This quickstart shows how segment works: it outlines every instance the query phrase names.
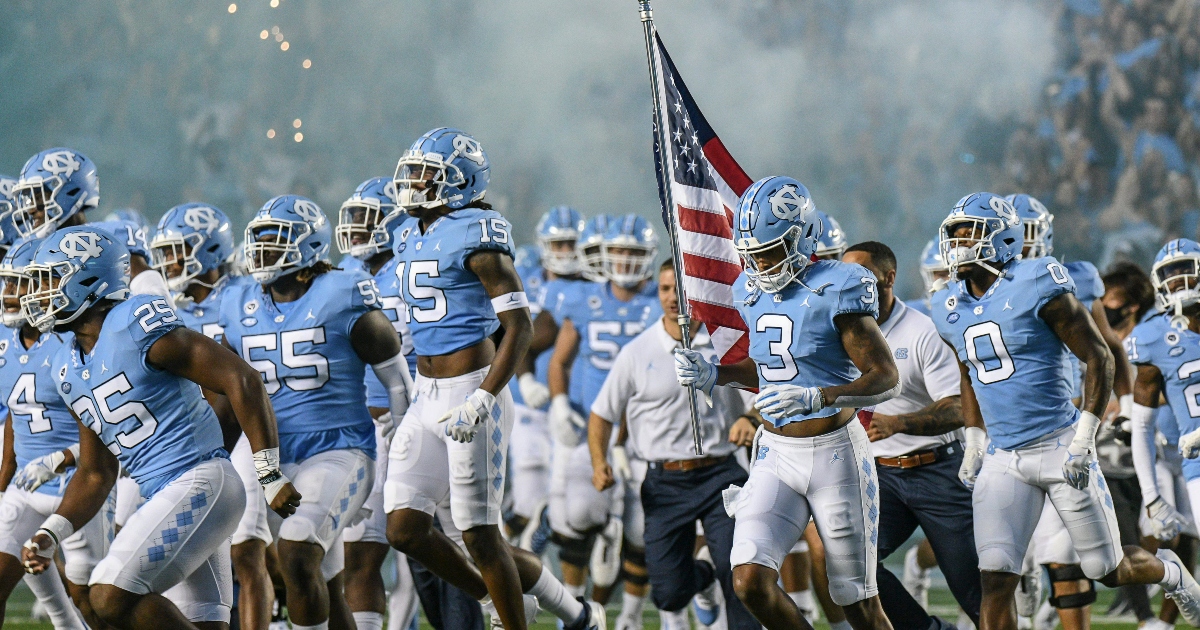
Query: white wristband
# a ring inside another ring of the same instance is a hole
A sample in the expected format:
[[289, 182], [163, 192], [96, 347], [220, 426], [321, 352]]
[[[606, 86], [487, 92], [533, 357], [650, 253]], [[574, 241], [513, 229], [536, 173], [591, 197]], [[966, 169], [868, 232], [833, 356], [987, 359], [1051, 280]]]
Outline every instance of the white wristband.
[[78, 442], [71, 445], [68, 449], [72, 454], [75, 460], [75, 464], [77, 467], [79, 463], [80, 453], [80, 445]]
[[491, 299], [491, 303], [496, 314], [507, 311], [525, 308], [529, 308], [529, 304], [526, 293], [524, 291], [508, 293]]
[[37, 531], [46, 533], [53, 540], [53, 545], [49, 551], [50, 555], [53, 556], [53, 549], [59, 547], [63, 541], [74, 533], [74, 528], [70, 521], [60, 514], [55, 513], [47, 517], [41, 526]]

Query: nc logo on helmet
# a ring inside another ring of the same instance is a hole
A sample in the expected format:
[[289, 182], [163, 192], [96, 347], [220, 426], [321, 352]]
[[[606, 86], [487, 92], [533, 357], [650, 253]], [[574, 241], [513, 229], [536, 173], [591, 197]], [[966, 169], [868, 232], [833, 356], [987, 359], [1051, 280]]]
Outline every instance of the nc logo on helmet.
[[299, 199], [294, 202], [293, 209], [295, 213], [308, 222], [315, 223], [320, 223], [323, 218], [323, 216], [318, 206], [314, 202], [307, 200]]
[[89, 260], [100, 256], [103, 250], [100, 244], [102, 236], [93, 232], [74, 232], [65, 236], [60, 243], [60, 248], [67, 257], [73, 259], [80, 259], [80, 263], [85, 263]]
[[810, 200], [800, 194], [797, 188], [792, 185], [785, 185], [768, 198], [772, 213], [777, 219], [791, 222], [805, 214], [809, 208]]
[[0, 195], [8, 197], [12, 196], [12, 192], [18, 180], [14, 180], [5, 178], [0, 178]]
[[989, 204], [992, 210], [996, 212], [1008, 225], [1015, 225], [1020, 221], [1014, 207], [1004, 199], [998, 196], [994, 196], [989, 199]]
[[383, 189], [383, 193], [394, 205], [398, 203], [398, 196], [394, 180], [389, 180], [385, 185]]
[[456, 153], [482, 167], [485, 162], [485, 157], [480, 143], [472, 137], [464, 135], [458, 135], [453, 139], [452, 143]]
[[184, 217], [184, 223], [189, 227], [198, 231], [203, 231], [211, 236], [213, 231], [219, 227], [220, 222], [214, 209], [209, 207], [195, 207], [187, 210]]
[[42, 169], [54, 175], [61, 175], [65, 177], [69, 177], [81, 168], [81, 164], [77, 159], [74, 153], [67, 151], [57, 151], [49, 154], [43, 157], [42, 165]]

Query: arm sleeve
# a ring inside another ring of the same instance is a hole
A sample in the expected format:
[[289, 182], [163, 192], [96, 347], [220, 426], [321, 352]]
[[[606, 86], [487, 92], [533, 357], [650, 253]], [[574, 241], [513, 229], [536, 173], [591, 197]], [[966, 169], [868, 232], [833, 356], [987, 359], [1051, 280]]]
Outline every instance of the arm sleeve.
[[927, 392], [934, 401], [950, 396], [959, 395], [961, 382], [957, 358], [949, 346], [943, 342], [937, 332], [931, 324], [920, 339], [919, 358], [921, 362], [923, 379]]
[[591, 412], [614, 424], [618, 422], [625, 412], [628, 401], [634, 395], [636, 387], [634, 380], [635, 365], [632, 348], [634, 344], [630, 343], [619, 352], [616, 359], [592, 405]]
[[1040, 313], [1041, 309], [1052, 299], [1064, 293], [1076, 293], [1076, 285], [1064, 266], [1051, 256], [1047, 256], [1034, 261], [1035, 284], [1038, 294], [1038, 301], [1034, 312]]
[[878, 295], [875, 276], [863, 266], [846, 263], [847, 271], [846, 278], [839, 290], [838, 299], [838, 305], [834, 316], [849, 313], [861, 313], [868, 314], [875, 318], [878, 314]]
[[1132, 414], [1132, 437], [1131, 446], [1133, 463], [1141, 490], [1144, 505], [1148, 505], [1160, 496], [1157, 482], [1155, 437], [1156, 433], [1154, 418], [1156, 409], [1134, 403]]

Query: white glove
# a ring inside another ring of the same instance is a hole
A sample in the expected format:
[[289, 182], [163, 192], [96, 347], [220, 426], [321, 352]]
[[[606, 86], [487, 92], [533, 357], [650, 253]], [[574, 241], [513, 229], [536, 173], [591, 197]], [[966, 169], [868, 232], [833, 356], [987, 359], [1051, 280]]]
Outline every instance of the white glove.
[[442, 416], [438, 422], [446, 422], [445, 434], [458, 442], [463, 443], [471, 442], [480, 424], [486, 423], [492, 416], [492, 410], [496, 402], [495, 396], [483, 389], [477, 389], [467, 397], [464, 403], [451, 409]]
[[804, 387], [792, 385], [771, 385], [761, 389], [754, 402], [754, 407], [760, 411], [764, 417], [773, 421], [798, 416], [808, 415], [820, 410], [825, 406], [824, 396], [818, 387]]
[[1067, 453], [1063, 465], [1064, 477], [1071, 486], [1081, 490], [1086, 488], [1090, 480], [1092, 465], [1096, 460], [1095, 434], [1099, 423], [1098, 417], [1086, 411], [1082, 411], [1077, 425], [1075, 435], [1067, 449]]
[[1184, 458], [1193, 459], [1200, 457], [1200, 429], [1196, 429], [1180, 437], [1178, 444], [1179, 451]]
[[390, 411], [388, 411], [374, 420], [375, 424], [380, 427], [382, 436], [386, 440], [390, 440], [397, 428]]
[[62, 474], [56, 470], [65, 462], [65, 454], [61, 451], [56, 451], [30, 461], [13, 477], [11, 484], [24, 490], [31, 492], [47, 482], [52, 480]]
[[532, 409], [540, 409], [550, 402], [550, 392], [547, 386], [539, 382], [532, 373], [527, 373], [520, 376], [518, 380], [518, 387], [526, 406]]
[[626, 449], [624, 446], [616, 445], [611, 450], [612, 467], [617, 476], [626, 482], [632, 478], [632, 474]]
[[707, 397], [711, 407], [711, 394], [716, 383], [717, 375], [717, 366], [704, 358], [699, 352], [690, 349], [676, 348], [674, 352], [675, 366], [678, 382], [684, 386], [693, 386]]
[[556, 441], [567, 447], [574, 447], [580, 443], [580, 429], [586, 428], [586, 421], [576, 412], [571, 407], [568, 394], [558, 394], [551, 400], [548, 415], [548, 422], [549, 428]]
[[1169, 541], [1179, 534], [1185, 523], [1184, 517], [1172, 506], [1160, 496], [1153, 500], [1146, 508], [1147, 512], [1155, 538], [1163, 542]]
[[984, 450], [987, 439], [986, 431], [977, 427], [966, 427], [965, 432], [966, 443], [964, 449], [964, 457], [958, 475], [960, 480], [968, 489], [973, 489], [982, 465]]

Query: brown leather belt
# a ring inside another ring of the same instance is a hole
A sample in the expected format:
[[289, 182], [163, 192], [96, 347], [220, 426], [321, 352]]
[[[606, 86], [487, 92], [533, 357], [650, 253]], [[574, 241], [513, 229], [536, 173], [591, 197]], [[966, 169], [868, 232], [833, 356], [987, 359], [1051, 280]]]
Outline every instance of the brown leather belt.
[[905, 469], [915, 468], [934, 463], [946, 456], [959, 451], [959, 442], [955, 441], [932, 450], [919, 451], [896, 457], [876, 457], [876, 464], [880, 466]]
[[706, 457], [682, 460], [669, 460], [656, 462], [663, 470], [675, 472], [684, 472], [708, 467], [722, 463], [729, 459], [730, 455], [725, 456], [711, 457]]

